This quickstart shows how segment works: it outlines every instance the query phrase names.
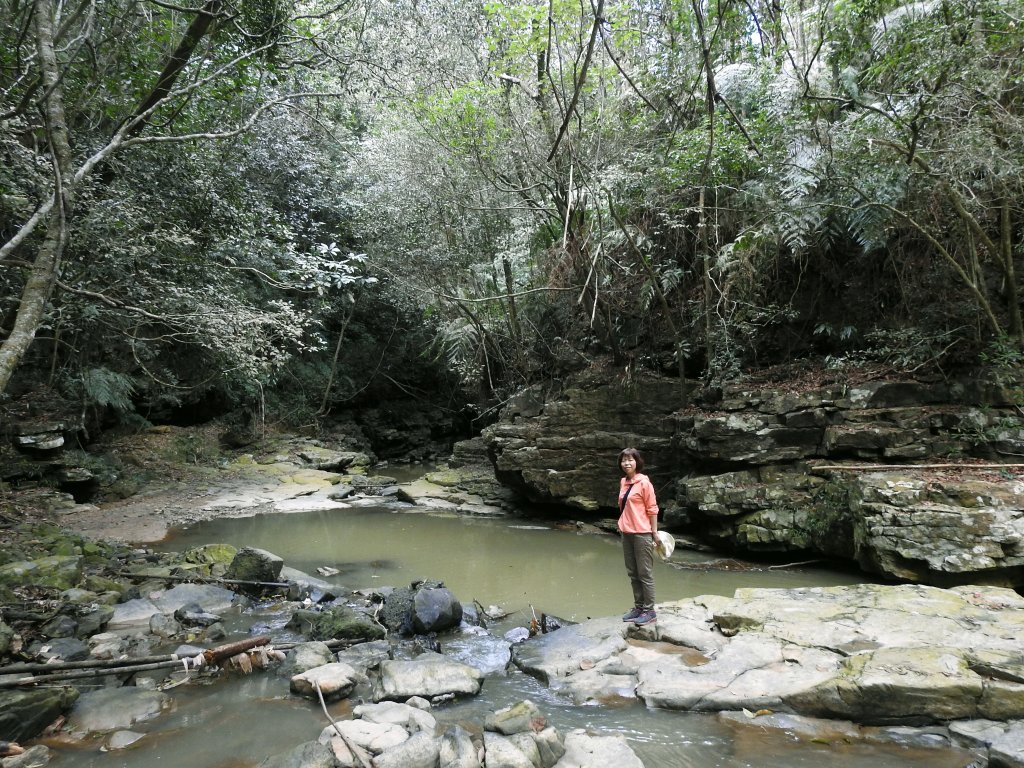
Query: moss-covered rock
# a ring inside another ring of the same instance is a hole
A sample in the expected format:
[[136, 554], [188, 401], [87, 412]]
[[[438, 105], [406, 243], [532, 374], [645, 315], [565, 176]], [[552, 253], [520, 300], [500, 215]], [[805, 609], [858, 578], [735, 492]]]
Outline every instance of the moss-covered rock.
[[54, 555], [33, 560], [8, 563], [0, 567], [0, 583], [12, 586], [36, 586], [49, 587], [62, 590], [77, 586], [82, 576], [82, 557], [78, 555]]
[[306, 633], [311, 640], [354, 639], [376, 640], [385, 637], [384, 629], [368, 616], [347, 606], [334, 606], [322, 612], [299, 610], [294, 614], [288, 626]]
[[11, 741], [22, 741], [37, 736], [61, 715], [69, 710], [78, 697], [78, 690], [68, 687], [26, 690], [0, 690], [0, 740]]
[[232, 545], [221, 543], [212, 543], [187, 549], [183, 554], [183, 560], [188, 563], [207, 565], [220, 564], [229, 567], [239, 550]]

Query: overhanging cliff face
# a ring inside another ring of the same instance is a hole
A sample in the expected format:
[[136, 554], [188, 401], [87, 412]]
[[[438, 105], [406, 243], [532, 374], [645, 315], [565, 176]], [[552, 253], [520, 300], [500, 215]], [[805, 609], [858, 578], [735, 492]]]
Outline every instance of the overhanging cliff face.
[[[982, 379], [946, 382], [887, 381], [802, 388], [732, 386], [721, 392], [697, 391], [685, 406], [676, 381], [648, 377], [625, 384], [621, 379], [589, 373], [556, 390], [530, 388], [508, 403], [502, 418], [484, 434], [499, 479], [536, 501], [614, 513], [618, 452], [629, 445], [639, 448], [647, 459], [647, 469], [658, 490], [665, 527], [695, 533], [720, 546], [748, 552], [812, 552], [854, 560], [869, 571], [894, 578], [940, 584], [980, 581], [1024, 584], [1024, 473], [1012, 463], [1024, 456], [1024, 418], [1018, 408], [1021, 390]], [[1001, 466], [977, 467], [979, 461]]]
[[679, 463], [681, 454], [675, 445], [676, 423], [674, 415], [683, 403], [678, 381], [647, 376], [628, 382], [615, 377], [583, 374], [557, 390], [536, 386], [523, 390], [506, 405], [498, 422], [483, 431], [499, 479], [537, 503], [559, 504], [590, 511], [605, 507], [614, 510], [620, 472], [617, 466], [618, 453], [625, 447], [641, 447], [646, 463], [646, 472], [651, 475], [659, 492], [672, 496], [672, 484], [682, 469]]

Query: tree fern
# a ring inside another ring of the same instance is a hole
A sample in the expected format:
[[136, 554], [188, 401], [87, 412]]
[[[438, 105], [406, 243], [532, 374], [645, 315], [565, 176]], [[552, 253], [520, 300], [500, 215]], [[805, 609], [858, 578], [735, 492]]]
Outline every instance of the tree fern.
[[135, 391], [135, 385], [131, 378], [123, 374], [115, 372], [103, 367], [87, 369], [82, 376], [83, 393], [87, 404], [103, 407], [111, 407], [122, 413], [133, 411], [132, 396]]

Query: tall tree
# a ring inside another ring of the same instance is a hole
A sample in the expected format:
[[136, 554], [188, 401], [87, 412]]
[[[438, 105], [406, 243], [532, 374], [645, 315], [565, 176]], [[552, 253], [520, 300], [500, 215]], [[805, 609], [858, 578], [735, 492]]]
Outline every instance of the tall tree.
[[[193, 8], [150, 0], [83, 1], [59, 5], [53, 0], [35, 0], [31, 3], [7, 3], [13, 24], [4, 27], [4, 66], [0, 73], [0, 109], [7, 125], [21, 131], [17, 138], [49, 171], [49, 178], [21, 178], [27, 197], [37, 201], [5, 230], [0, 260], [25, 274], [7, 335], [0, 344], [0, 394], [4, 391], [45, 318], [48, 302], [60, 279], [62, 262], [77, 207], [90, 183], [108, 184], [117, 173], [115, 158], [134, 147], [223, 140], [246, 135], [265, 115], [337, 93], [340, 67], [358, 38], [349, 22], [347, 5], [257, 0], [209, 0]], [[299, 76], [300, 69], [313, 70], [324, 64], [316, 79], [328, 88], [308, 88], [312, 78]], [[146, 73], [156, 70], [156, 78], [146, 82]], [[45, 116], [38, 125], [34, 114]]]

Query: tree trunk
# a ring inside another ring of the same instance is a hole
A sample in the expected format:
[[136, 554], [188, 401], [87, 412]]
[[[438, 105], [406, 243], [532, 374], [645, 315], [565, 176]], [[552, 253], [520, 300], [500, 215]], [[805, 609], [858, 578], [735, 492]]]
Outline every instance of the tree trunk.
[[45, 97], [44, 108], [47, 137], [52, 157], [54, 180], [54, 204], [48, 213], [46, 234], [33, 262], [21, 296], [13, 328], [0, 347], [0, 393], [4, 392], [15, 369], [29, 348], [42, 321], [59, 270], [66, 234], [66, 223], [73, 206], [74, 191], [71, 173], [72, 156], [64, 108], [61, 74], [54, 47], [54, 26], [55, 10], [53, 0], [36, 0], [33, 13], [38, 57]]
[[[0, 394], [5, 392], [12, 376], [31, 344], [42, 322], [58, 274], [67, 232], [67, 223], [71, 216], [77, 184], [72, 169], [71, 144], [65, 116], [62, 85], [62, 66], [58, 61], [55, 49], [55, 0], [34, 0], [33, 21], [44, 101], [42, 106], [46, 121], [46, 134], [53, 160], [54, 194], [49, 210], [45, 205], [35, 214], [46, 221], [46, 235], [32, 263], [22, 293], [11, 333], [0, 345]], [[164, 67], [152, 91], [134, 112], [131, 119], [143, 118], [129, 130], [134, 134], [147, 124], [147, 112], [169, 93], [175, 81], [212, 25], [223, 4], [223, 0], [208, 0], [189, 26], [183, 39]], [[81, 182], [92, 168], [88, 163], [78, 170]], [[119, 136], [115, 138], [118, 145], [124, 137]]]
[[1019, 348], [1024, 348], [1024, 325], [1022, 321], [1014, 260], [1013, 232], [1010, 203], [1009, 198], [1004, 198], [1001, 203], [1000, 216], [1000, 242], [1005, 284], [1004, 296], [1009, 315], [1009, 333], [1016, 341]]

